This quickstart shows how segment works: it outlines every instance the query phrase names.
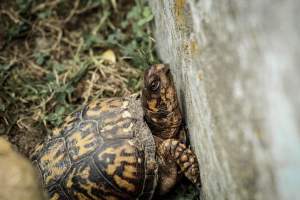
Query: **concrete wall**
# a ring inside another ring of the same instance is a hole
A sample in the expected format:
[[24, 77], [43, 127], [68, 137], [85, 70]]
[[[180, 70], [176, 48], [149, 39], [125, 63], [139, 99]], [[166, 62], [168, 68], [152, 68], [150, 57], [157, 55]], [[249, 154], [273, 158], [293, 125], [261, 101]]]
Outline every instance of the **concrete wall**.
[[174, 74], [187, 123], [190, 131], [192, 145], [196, 152], [200, 162], [203, 190], [201, 195], [203, 199], [297, 199], [300, 195], [300, 23], [300, 1], [296, 0], [277, 1], [271, 0], [167, 0], [163, 1], [155, 0], [149, 2], [155, 16], [155, 37], [159, 54], [164, 63], [170, 63]]

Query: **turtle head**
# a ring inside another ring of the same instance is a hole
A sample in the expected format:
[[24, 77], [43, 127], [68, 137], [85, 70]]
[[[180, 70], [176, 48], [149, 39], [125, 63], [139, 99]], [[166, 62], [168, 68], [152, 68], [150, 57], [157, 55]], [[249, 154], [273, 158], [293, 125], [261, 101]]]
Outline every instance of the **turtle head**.
[[144, 87], [142, 91], [142, 102], [145, 114], [145, 119], [153, 134], [157, 135], [163, 138], [170, 138], [174, 137], [174, 134], [177, 134], [179, 126], [181, 125], [181, 115], [180, 110], [178, 105], [178, 101], [177, 97], [176, 90], [170, 70], [169, 66], [164, 64], [157, 64], [153, 65], [146, 70], [144, 74]]

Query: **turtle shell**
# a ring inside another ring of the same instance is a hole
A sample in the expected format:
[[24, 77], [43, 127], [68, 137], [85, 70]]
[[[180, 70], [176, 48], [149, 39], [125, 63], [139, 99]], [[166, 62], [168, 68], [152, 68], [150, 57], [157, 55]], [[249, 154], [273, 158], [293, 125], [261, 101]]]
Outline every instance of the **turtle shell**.
[[133, 95], [126, 98], [113, 98], [95, 101], [86, 106], [83, 110], [69, 117], [67, 117], [63, 126], [53, 131], [53, 135], [45, 140], [42, 144], [38, 145], [32, 155], [33, 162], [40, 172], [45, 187], [48, 191], [51, 200], [58, 199], [98, 199], [151, 199], [155, 189], [157, 180], [157, 165], [155, 161], [155, 142], [150, 130], [143, 119], [143, 112], [139, 95]]

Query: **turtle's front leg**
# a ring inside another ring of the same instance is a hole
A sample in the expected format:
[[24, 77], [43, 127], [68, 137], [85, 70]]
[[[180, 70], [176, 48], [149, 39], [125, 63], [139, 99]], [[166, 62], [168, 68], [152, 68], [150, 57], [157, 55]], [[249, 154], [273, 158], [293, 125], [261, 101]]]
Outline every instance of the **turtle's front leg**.
[[175, 139], [166, 139], [168, 140], [163, 140], [158, 147], [158, 155], [162, 156], [164, 161], [170, 163], [175, 162], [180, 169], [183, 174], [194, 184], [195, 184], [200, 187], [200, 175], [199, 168], [196, 156], [195, 155], [186, 145]]

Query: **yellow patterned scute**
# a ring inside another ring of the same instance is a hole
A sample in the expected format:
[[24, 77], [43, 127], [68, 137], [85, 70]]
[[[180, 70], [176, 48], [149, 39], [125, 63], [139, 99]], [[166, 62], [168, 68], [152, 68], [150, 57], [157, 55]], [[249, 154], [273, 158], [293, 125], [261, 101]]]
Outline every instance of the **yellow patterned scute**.
[[69, 199], [66, 195], [66, 193], [65, 193], [60, 185], [55, 185], [55, 186], [48, 188], [49, 194], [49, 200], [65, 200]]
[[54, 193], [52, 197], [51, 196], [51, 200], [60, 200], [60, 195], [58, 193]]
[[30, 157], [31, 160], [36, 160], [36, 158], [40, 155], [42, 151], [44, 151], [45, 144], [44, 143], [40, 143], [38, 144], [37, 144], [35, 148], [31, 154]]
[[113, 99], [108, 99], [95, 101], [89, 104], [86, 108], [83, 114], [83, 118], [89, 120], [97, 120], [99, 127], [98, 127], [100, 134], [103, 139], [129, 139], [134, 137], [134, 130], [135, 126], [134, 125], [136, 117], [129, 111], [129, 100], [120, 98], [111, 98]]
[[79, 117], [80, 113], [79, 112], [77, 113], [73, 113], [73, 114], [66, 117], [63, 124], [59, 127], [54, 128], [52, 131], [51, 138], [55, 138], [60, 137], [67, 133], [72, 129], [75, 128], [75, 123], [79, 121]]
[[116, 111], [115, 110], [115, 109], [119, 109], [124, 103], [122, 99], [120, 98], [109, 98], [111, 99], [97, 100], [92, 102], [88, 105], [84, 115], [85, 120], [86, 119], [98, 119], [102, 117], [103, 113], [112, 112]]
[[105, 199], [105, 200], [129, 199], [129, 196], [118, 191], [112, 186], [104, 179], [96, 168], [91, 160], [86, 160], [83, 162], [79, 163], [73, 166], [67, 175], [64, 181], [64, 185], [67, 191], [74, 199], [85, 200], [94, 200]]
[[106, 142], [97, 152], [94, 156], [94, 160], [98, 168], [105, 177], [117, 188], [125, 193], [131, 194], [135, 196], [141, 192], [143, 186], [144, 176], [144, 160], [143, 153], [138, 151], [138, 149], [128, 140], [115, 140], [117, 141]]
[[101, 120], [101, 124], [99, 128], [100, 130], [100, 135], [105, 139], [126, 139], [133, 138], [134, 136], [134, 119], [131, 113], [126, 109], [120, 109], [118, 113], [119, 114], [114, 117], [112, 117], [108, 115], [104, 115]]
[[68, 147], [70, 156], [72, 160], [76, 161], [80, 159], [90, 153], [94, 151], [100, 144], [98, 141], [98, 137], [96, 125], [92, 122], [87, 121], [82, 123], [81, 123], [78, 128], [71, 131], [66, 138], [66, 142]]
[[56, 139], [48, 143], [45, 148], [47, 149], [47, 151], [43, 151], [38, 161], [39, 165], [40, 168], [42, 172], [45, 185], [50, 185], [60, 180], [60, 179], [68, 169], [70, 167], [71, 163], [69, 159], [67, 154], [67, 150], [63, 139], [61, 137], [60, 139]]

